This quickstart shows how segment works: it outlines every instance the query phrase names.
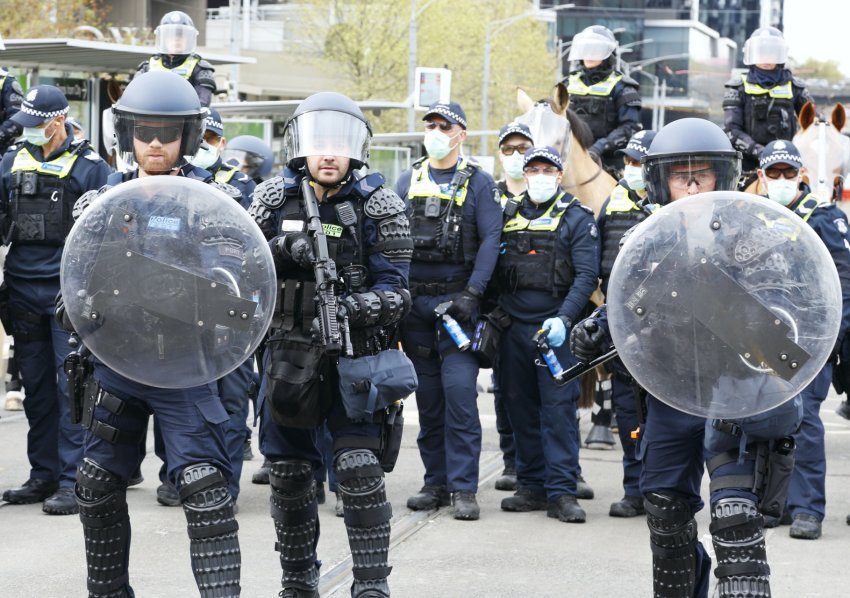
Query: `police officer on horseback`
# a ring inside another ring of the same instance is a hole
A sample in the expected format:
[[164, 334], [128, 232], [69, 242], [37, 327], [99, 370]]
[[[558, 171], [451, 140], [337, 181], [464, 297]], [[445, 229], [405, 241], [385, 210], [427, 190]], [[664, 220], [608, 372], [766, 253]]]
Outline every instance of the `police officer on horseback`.
[[813, 100], [804, 83], [784, 67], [787, 60], [788, 48], [781, 31], [773, 27], [763, 27], [755, 30], [745, 43], [743, 63], [749, 67], [747, 72], [735, 77], [726, 83], [726, 92], [723, 100], [724, 118], [724, 129], [736, 149], [743, 154], [742, 172], [751, 175], [758, 168], [759, 156], [769, 142], [777, 139], [792, 140], [798, 128], [797, 117], [805, 103]]
[[[393, 405], [384, 405], [380, 389], [370, 407], [368, 395], [352, 397], [348, 366], [404, 355], [387, 349], [395, 342], [395, 328], [410, 308], [408, 273], [412, 246], [404, 203], [394, 192], [383, 187], [384, 178], [379, 172], [363, 176], [356, 171], [367, 165], [371, 128], [356, 103], [340, 93], [320, 92], [300, 102], [284, 132], [284, 144], [288, 162], [282, 174], [257, 185], [250, 211], [270, 241], [280, 287], [280, 302], [264, 351], [260, 403], [260, 450], [270, 463], [271, 505], [282, 572], [283, 598], [318, 598], [319, 564], [315, 553], [320, 532], [314, 471], [325, 466], [317, 435], [326, 421], [334, 442], [334, 463], [353, 560], [353, 598], [381, 598], [390, 596], [388, 556], [392, 510], [386, 496], [384, 472], [393, 470], [401, 429]], [[378, 374], [362, 384], [379, 385]], [[392, 376], [402, 378], [403, 370], [397, 369]], [[334, 340], [331, 329], [343, 332]]]
[[633, 134], [641, 128], [641, 98], [637, 82], [617, 69], [618, 63], [617, 51], [618, 43], [611, 31], [602, 25], [593, 25], [574, 35], [568, 59], [577, 62], [577, 68], [568, 76], [569, 107], [590, 126], [595, 142], [587, 149], [593, 157], [601, 159], [605, 166], [614, 171], [621, 170], [621, 161], [615, 151], [624, 148]]
[[[21, 134], [22, 126], [10, 119], [20, 110], [23, 99], [23, 92], [19, 83], [9, 71], [0, 65], [0, 157], [4, 154], [13, 141]], [[0, 38], [0, 50], [3, 50], [3, 42]]]
[[155, 31], [157, 54], [137, 66], [137, 76], [148, 71], [171, 71], [189, 81], [195, 89], [203, 107], [209, 107], [213, 95], [216, 91], [216, 85], [213, 66], [196, 53], [198, 31], [187, 13], [180, 11], [171, 11], [164, 15]]

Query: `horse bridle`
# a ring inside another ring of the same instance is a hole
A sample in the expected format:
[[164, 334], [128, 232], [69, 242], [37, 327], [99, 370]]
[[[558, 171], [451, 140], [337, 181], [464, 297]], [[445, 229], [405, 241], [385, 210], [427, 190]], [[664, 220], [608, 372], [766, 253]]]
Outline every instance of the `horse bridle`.
[[[589, 178], [582, 182], [567, 186], [564, 188], [575, 188], [575, 189], [593, 182], [600, 175], [603, 170], [601, 158], [596, 161], [597, 169]], [[566, 163], [571, 149], [573, 136], [570, 130], [570, 135], [565, 135], [564, 140], [562, 143], [561, 152], [563, 162]]]

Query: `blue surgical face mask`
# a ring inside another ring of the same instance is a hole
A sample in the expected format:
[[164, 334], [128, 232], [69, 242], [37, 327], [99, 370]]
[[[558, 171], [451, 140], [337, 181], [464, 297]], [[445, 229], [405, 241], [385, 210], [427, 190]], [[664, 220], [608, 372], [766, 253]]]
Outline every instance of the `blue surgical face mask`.
[[213, 165], [218, 159], [219, 155], [216, 147], [211, 145], [204, 141], [202, 142], [198, 151], [191, 161], [193, 165], [203, 169], [207, 169]]
[[623, 173], [623, 177], [631, 190], [641, 191], [645, 190], [645, 183], [642, 172], [642, 168], [630, 165], [625, 165]]
[[516, 181], [521, 181], [523, 178], [524, 155], [517, 151], [515, 151], [509, 156], [505, 156], [502, 161], [503, 167], [507, 176]]
[[454, 148], [451, 144], [452, 138], [438, 130], [434, 129], [426, 133], [424, 137], [424, 146], [429, 157], [440, 160], [446, 157]]
[[46, 135], [47, 126], [43, 127], [23, 127], [23, 136], [26, 141], [36, 146], [42, 146], [48, 143], [56, 131], [54, 130], [50, 136]]
[[768, 180], [767, 185], [767, 194], [770, 199], [784, 206], [788, 206], [794, 199], [798, 192], [798, 184], [797, 179], [789, 180], [782, 178], [776, 180]]
[[527, 194], [530, 200], [536, 204], [540, 204], [552, 198], [558, 189], [558, 176], [553, 176], [540, 174], [528, 177], [528, 185]]

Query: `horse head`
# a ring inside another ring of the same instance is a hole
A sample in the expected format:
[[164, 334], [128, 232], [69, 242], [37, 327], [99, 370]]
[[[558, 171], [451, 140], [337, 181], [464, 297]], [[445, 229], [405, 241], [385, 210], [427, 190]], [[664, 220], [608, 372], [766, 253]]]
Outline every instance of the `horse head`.
[[794, 137], [793, 142], [800, 152], [806, 172], [805, 178], [817, 196], [823, 199], [835, 198], [842, 186], [845, 174], [850, 170], [850, 138], [840, 133], [847, 121], [846, 111], [842, 104], [837, 104], [832, 111], [830, 121], [820, 118], [810, 101], [803, 106], [799, 115], [800, 129]]
[[569, 96], [566, 86], [559, 82], [553, 89], [552, 97], [535, 102], [524, 90], [517, 88], [517, 103], [523, 114], [514, 120], [529, 126], [535, 146], [548, 145], [559, 150], [565, 169], [561, 184], [563, 188], [576, 196], [597, 213], [616, 182], [590, 155], [587, 150], [594, 140], [588, 125], [569, 109]]

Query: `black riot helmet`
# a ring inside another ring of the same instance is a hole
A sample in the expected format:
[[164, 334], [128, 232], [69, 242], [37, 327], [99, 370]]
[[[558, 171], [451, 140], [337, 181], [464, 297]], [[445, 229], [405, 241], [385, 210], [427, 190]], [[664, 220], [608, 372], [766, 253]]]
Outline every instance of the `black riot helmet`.
[[164, 15], [155, 31], [157, 51], [161, 54], [170, 55], [187, 55], [192, 53], [196, 50], [198, 31], [187, 13], [180, 11], [171, 11]]
[[202, 139], [206, 109], [202, 108], [194, 87], [183, 78], [169, 71], [150, 71], [136, 77], [128, 84], [121, 97], [112, 108], [114, 125], [120, 152], [132, 155], [134, 148], [134, 136], [147, 143], [157, 137], [161, 143], [169, 143], [180, 138], [180, 159], [172, 168], [179, 167], [197, 153]]
[[369, 150], [372, 134], [370, 125], [355, 102], [343, 94], [332, 92], [321, 92], [310, 96], [299, 104], [285, 128], [283, 143], [287, 164], [290, 168], [299, 169], [304, 167], [306, 157], [331, 155], [350, 158], [352, 170], [368, 165]]
[[712, 191], [735, 190], [741, 169], [741, 153], [733, 149], [730, 140], [721, 128], [708, 120], [697, 118], [685, 118], [673, 122], [663, 127], [655, 136], [649, 148], [648, 154], [641, 159], [643, 175], [651, 201], [663, 205], [671, 201], [670, 186], [673, 182], [671, 175], [674, 166], [686, 165], [685, 174], [690, 173], [688, 180], [683, 181], [686, 187], [691, 183], [691, 178], [700, 183], [699, 172], [706, 171], [701, 176], [715, 179], [714, 188], [701, 188], [700, 191]]
[[271, 172], [274, 160], [273, 151], [267, 144], [257, 137], [249, 135], [242, 135], [228, 141], [222, 153], [222, 161], [236, 160], [246, 175], [257, 181], [265, 179]]

